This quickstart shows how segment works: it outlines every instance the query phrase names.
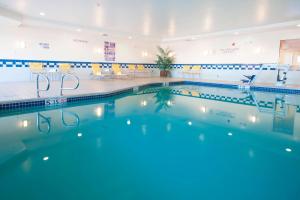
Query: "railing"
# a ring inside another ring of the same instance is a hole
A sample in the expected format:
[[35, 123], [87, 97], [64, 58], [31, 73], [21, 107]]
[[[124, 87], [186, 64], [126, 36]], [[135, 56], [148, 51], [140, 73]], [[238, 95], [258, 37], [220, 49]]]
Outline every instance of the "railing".
[[[75, 90], [79, 87], [80, 81], [79, 83], [79, 79], [76, 75], [70, 74], [62, 74], [61, 80], [60, 95], [63, 96], [63, 91], [66, 90]], [[72, 76], [77, 82], [76, 86], [73, 88], [64, 88], [64, 81], [67, 76]]]
[[[43, 91], [48, 91], [50, 87], [50, 82], [48, 77], [44, 74], [38, 73], [37, 76], [36, 81], [37, 97], [40, 98], [40, 92]], [[47, 87], [44, 89], [40, 89], [40, 85], [39, 80], [40, 82], [40, 77], [43, 77], [47, 82]]]

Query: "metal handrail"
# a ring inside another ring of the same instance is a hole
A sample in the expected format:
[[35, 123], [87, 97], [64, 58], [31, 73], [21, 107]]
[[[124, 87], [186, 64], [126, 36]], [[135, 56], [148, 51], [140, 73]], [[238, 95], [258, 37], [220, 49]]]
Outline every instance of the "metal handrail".
[[[37, 97], [40, 98], [40, 92], [43, 91], [48, 91], [50, 87], [50, 82], [48, 76], [44, 75], [46, 74], [39, 73], [37, 74], [36, 83], [37, 93]], [[39, 85], [40, 77], [43, 77], [47, 82], [47, 87], [44, 89], [40, 89], [40, 83]]]
[[[76, 75], [68, 73], [69, 74], [63, 74], [61, 78], [61, 82], [60, 95], [63, 96], [63, 90], [75, 90], [79, 87], [80, 83], [79, 79]], [[64, 83], [65, 76], [66, 78], [67, 76], [71, 76], [76, 79], [77, 83], [75, 87], [73, 88], [65, 88], [63, 87]]]
[[[61, 118], [62, 124], [66, 127], [78, 127], [80, 123], [80, 119], [78, 115], [76, 115], [78, 114], [70, 111], [64, 111], [62, 108], [61, 110]], [[68, 124], [65, 119], [65, 114], [72, 116], [75, 118], [75, 122], [72, 124]]]

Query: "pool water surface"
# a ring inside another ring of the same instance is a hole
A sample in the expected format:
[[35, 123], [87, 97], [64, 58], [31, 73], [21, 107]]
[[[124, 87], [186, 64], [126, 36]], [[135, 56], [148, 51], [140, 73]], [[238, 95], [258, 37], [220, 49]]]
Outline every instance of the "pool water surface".
[[296, 95], [256, 92], [197, 86], [178, 85], [170, 87], [153, 87], [138, 91], [96, 101], [69, 104], [63, 107], [36, 108], [12, 113], [1, 113], [0, 122], [0, 200], [28, 199], [32, 200], [39, 199], [114, 199], [121, 200], [132, 199], [136, 200], [183, 199], [241, 199], [245, 200], [272, 199], [288, 200], [300, 199], [300, 96]]

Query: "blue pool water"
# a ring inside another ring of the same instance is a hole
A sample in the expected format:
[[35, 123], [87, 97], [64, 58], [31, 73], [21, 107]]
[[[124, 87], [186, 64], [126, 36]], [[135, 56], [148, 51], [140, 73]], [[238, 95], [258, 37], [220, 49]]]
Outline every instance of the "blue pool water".
[[74, 199], [153, 200], [178, 199], [182, 200], [193, 199], [252, 199], [289, 200], [300, 199], [300, 97], [286, 94], [265, 93], [205, 87], [180, 85], [170, 87], [148, 88], [141, 91], [96, 101], [70, 104], [64, 107], [26, 110], [13, 113], [1, 113], [0, 124], [0, 200], [26, 199], [35, 200]]

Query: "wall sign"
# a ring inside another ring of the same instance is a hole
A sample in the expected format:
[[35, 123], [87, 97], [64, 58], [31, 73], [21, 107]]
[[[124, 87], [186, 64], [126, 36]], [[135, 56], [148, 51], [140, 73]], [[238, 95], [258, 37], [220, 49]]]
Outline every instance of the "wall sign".
[[116, 48], [116, 44], [113, 42], [109, 42], [105, 41], [104, 44], [104, 55], [105, 61], [115, 61], [116, 59], [116, 54], [115, 52]]
[[67, 98], [62, 97], [58, 97], [56, 98], [50, 98], [45, 100], [45, 106], [52, 106], [61, 105], [67, 103]]
[[42, 42], [38, 44], [40, 45], [39, 46], [44, 49], [50, 49], [50, 45], [51, 44]]
[[239, 51], [239, 48], [227, 48], [223, 49], [220, 49], [220, 53], [223, 54], [231, 54], [235, 53]]

